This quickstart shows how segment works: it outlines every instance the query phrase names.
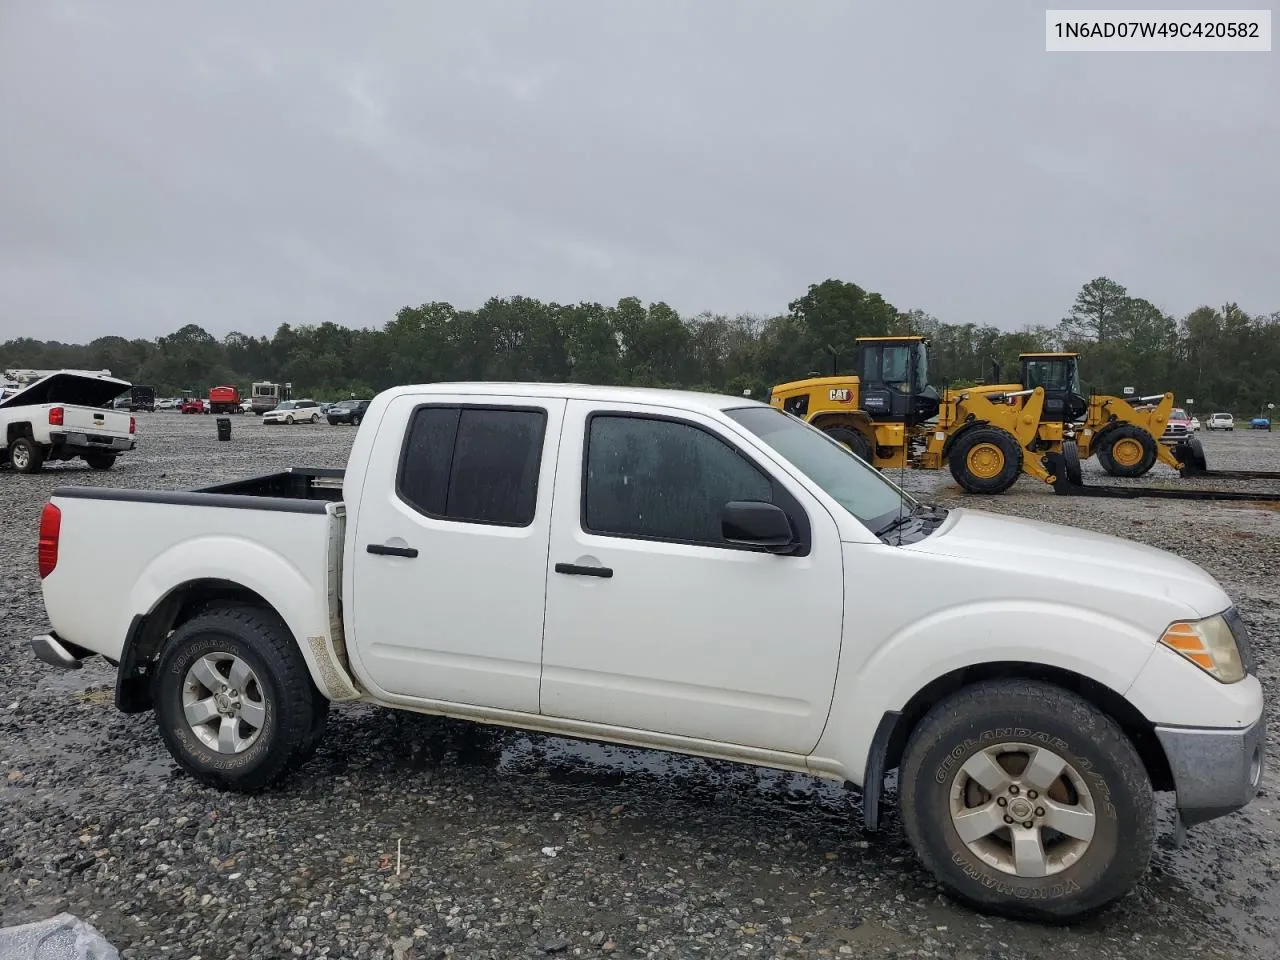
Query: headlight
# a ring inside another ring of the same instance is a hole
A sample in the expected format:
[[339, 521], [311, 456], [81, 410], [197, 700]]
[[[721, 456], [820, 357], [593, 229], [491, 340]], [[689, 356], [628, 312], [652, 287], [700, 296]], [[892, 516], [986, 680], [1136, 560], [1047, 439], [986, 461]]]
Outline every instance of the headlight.
[[1246, 674], [1236, 641], [1228, 624], [1221, 614], [1203, 620], [1176, 622], [1167, 629], [1161, 638], [1161, 643], [1192, 662], [1223, 683], [1233, 683], [1242, 680]]

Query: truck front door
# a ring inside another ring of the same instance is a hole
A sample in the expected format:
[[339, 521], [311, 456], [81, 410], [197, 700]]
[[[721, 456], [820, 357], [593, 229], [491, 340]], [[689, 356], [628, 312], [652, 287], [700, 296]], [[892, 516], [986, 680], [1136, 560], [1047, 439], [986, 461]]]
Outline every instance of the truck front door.
[[504, 397], [500, 403], [477, 403], [473, 397], [434, 395], [397, 397], [387, 408], [372, 446], [355, 521], [348, 530], [346, 557], [353, 570], [349, 593], [354, 642], [349, 651], [360, 678], [389, 699], [438, 701], [537, 713], [551, 497], [564, 399]]
[[[844, 582], [839, 533], [834, 519], [802, 486], [726, 436], [713, 420], [700, 414], [639, 405], [568, 402], [552, 516], [541, 695], [542, 714], [686, 737], [803, 754], [815, 747], [827, 719], [839, 656], [844, 609]], [[726, 543], [720, 528], [723, 506], [730, 500], [767, 500], [785, 508], [810, 545], [802, 555], [776, 555]]]

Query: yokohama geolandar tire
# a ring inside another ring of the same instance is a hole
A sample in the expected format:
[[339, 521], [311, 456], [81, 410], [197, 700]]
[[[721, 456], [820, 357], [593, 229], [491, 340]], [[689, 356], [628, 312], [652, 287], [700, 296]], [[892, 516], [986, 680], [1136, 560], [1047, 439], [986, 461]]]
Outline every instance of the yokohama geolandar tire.
[[1154, 841], [1155, 819], [1151, 784], [1135, 748], [1112, 720], [1088, 702], [1050, 683], [999, 679], [964, 688], [937, 704], [912, 733], [900, 770], [900, 805], [907, 836], [920, 859], [956, 899], [977, 909], [1014, 918], [1064, 923], [1100, 910], [1126, 894], [1147, 869]]
[[864, 434], [852, 428], [841, 426], [833, 426], [828, 428], [824, 428], [824, 432], [834, 440], [846, 446], [853, 452], [869, 464], [872, 463], [873, 452], [871, 443]]
[[957, 439], [948, 457], [948, 465], [953, 478], [966, 492], [993, 495], [1005, 492], [1015, 483], [1021, 474], [1023, 459], [1023, 450], [1010, 432], [996, 427], [983, 426], [970, 429]]
[[173, 758], [196, 779], [221, 789], [250, 792], [269, 787], [291, 774], [315, 752], [325, 727], [329, 703], [315, 687], [298, 646], [278, 615], [243, 604], [208, 608], [180, 626], [167, 641], [154, 672], [152, 696], [161, 734]]

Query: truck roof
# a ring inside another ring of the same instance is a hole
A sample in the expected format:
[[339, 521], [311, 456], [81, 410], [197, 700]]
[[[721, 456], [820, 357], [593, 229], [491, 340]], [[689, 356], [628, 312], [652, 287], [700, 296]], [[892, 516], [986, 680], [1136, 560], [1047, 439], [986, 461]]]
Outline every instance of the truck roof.
[[734, 407], [766, 405], [749, 397], [676, 389], [595, 385], [563, 382], [554, 383], [465, 381], [396, 386], [383, 392], [391, 397], [407, 394], [472, 394], [490, 396], [515, 396], [623, 402], [660, 405], [714, 412]]

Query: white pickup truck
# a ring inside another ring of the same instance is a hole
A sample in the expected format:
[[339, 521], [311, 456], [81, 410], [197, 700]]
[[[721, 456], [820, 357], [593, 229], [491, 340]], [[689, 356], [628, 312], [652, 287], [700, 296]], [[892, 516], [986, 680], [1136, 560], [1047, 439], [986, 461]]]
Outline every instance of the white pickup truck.
[[0, 463], [6, 462], [19, 473], [37, 473], [46, 462], [82, 458], [93, 470], [111, 469], [119, 455], [136, 447], [136, 421], [132, 416], [104, 406], [131, 387], [129, 382], [91, 371], [62, 370], [46, 375], [0, 400], [0, 436], [3, 440]]
[[32, 640], [39, 659], [67, 668], [96, 653], [117, 667], [116, 707], [129, 713], [153, 709], [164, 741], [181, 767], [215, 788], [255, 791], [294, 771], [317, 747], [331, 701], [352, 701], [810, 773], [860, 787], [864, 826], [877, 829], [888, 771], [898, 769], [898, 801], [907, 836], [923, 862], [959, 900], [1006, 915], [1059, 920], [1094, 911], [1126, 893], [1146, 870], [1155, 836], [1154, 791], [1175, 791], [1182, 827], [1239, 810], [1256, 795], [1265, 751], [1263, 700], [1245, 629], [1228, 596], [1202, 569], [1173, 555], [1107, 535], [917, 502], [847, 450], [793, 416], [751, 400], [677, 391], [534, 384], [443, 384], [392, 388], [375, 397], [359, 429], [345, 470], [301, 469], [188, 492], [60, 486], [40, 519], [38, 562], [51, 631]]

